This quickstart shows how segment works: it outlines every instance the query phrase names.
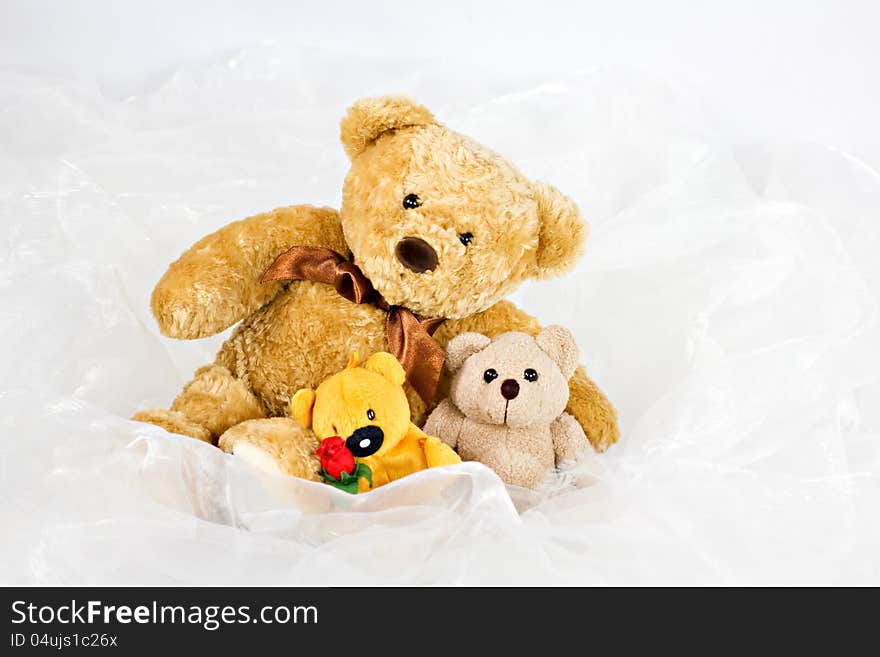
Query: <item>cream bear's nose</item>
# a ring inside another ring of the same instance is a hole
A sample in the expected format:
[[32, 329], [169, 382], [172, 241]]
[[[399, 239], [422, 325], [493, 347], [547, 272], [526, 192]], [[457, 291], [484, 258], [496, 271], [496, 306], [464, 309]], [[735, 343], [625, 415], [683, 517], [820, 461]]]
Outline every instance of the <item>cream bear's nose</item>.
[[507, 379], [501, 383], [501, 393], [504, 398], [508, 400], [512, 400], [518, 396], [520, 389], [518, 382], [513, 379]]
[[416, 273], [422, 273], [434, 270], [438, 263], [438, 257], [436, 252], [430, 244], [420, 238], [414, 237], [405, 237], [397, 243], [395, 250], [395, 255], [402, 265]]

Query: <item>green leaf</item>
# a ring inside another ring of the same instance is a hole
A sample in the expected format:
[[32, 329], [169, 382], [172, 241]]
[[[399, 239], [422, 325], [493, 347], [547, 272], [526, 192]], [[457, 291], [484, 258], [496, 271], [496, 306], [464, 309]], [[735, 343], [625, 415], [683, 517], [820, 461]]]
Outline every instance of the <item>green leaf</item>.
[[359, 490], [359, 485], [357, 479], [344, 483], [337, 483], [331, 484], [335, 487], [341, 490], [350, 494], [357, 494]]
[[372, 489], [373, 484], [371, 468], [364, 463], [358, 462], [354, 471], [354, 474], [359, 480], [361, 477], [366, 478]]
[[340, 482], [326, 471], [326, 470], [322, 468], [319, 473], [323, 479], [326, 483], [335, 484]]
[[357, 482], [358, 478], [354, 473], [350, 474], [345, 472], [341, 472], [339, 481], [342, 483], [349, 483], [353, 481]]
[[339, 489], [352, 494], [357, 494], [359, 491], [359, 479], [364, 478], [369, 482], [371, 489], [373, 485], [371, 469], [365, 464], [358, 462], [352, 474], [341, 472], [338, 480], [331, 475], [322, 468], [319, 473], [325, 482]]

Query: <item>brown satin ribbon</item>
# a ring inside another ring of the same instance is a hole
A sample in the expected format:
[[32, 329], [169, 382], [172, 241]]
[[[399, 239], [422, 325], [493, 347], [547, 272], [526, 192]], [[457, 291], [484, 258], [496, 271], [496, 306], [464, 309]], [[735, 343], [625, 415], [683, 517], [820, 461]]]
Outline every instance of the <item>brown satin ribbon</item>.
[[295, 246], [277, 257], [261, 278], [261, 282], [284, 280], [305, 280], [332, 285], [342, 297], [355, 303], [370, 303], [387, 312], [386, 333], [390, 351], [400, 362], [406, 372], [407, 379], [419, 396], [428, 404], [433, 401], [445, 358], [444, 351], [431, 336], [445, 319], [441, 318], [423, 318], [400, 306], [390, 306], [356, 265], [334, 251], [325, 247]]

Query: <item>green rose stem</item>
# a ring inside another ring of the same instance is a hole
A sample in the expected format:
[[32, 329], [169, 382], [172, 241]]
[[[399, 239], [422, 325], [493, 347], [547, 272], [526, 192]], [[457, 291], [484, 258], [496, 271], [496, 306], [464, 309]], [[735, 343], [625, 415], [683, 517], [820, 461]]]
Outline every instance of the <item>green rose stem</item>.
[[340, 479], [336, 479], [322, 468], [320, 474], [325, 482], [345, 492], [352, 494], [357, 494], [359, 490], [359, 482], [360, 478], [366, 478], [372, 489], [372, 473], [370, 467], [358, 461], [352, 473], [340, 472]]

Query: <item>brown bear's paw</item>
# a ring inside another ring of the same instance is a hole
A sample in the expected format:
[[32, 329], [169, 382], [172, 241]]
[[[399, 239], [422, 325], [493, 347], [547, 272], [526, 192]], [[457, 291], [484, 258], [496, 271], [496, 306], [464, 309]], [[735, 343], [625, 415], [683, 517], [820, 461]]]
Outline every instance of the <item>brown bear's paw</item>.
[[162, 409], [151, 409], [136, 413], [131, 420], [149, 423], [160, 427], [171, 433], [187, 436], [209, 443], [213, 442], [211, 432], [206, 428], [192, 421], [183, 413]]
[[219, 439], [219, 447], [228, 453], [236, 455], [247, 462], [264, 470], [279, 472], [308, 480], [319, 481], [320, 462], [315, 452], [318, 446], [318, 441], [312, 431], [304, 428], [291, 418], [278, 417], [248, 420], [230, 428]]
[[620, 434], [619, 430], [616, 424], [616, 418], [614, 418], [595, 429], [588, 435], [588, 439], [593, 447], [598, 452], [604, 452], [619, 440]]
[[605, 451], [619, 440], [620, 432], [617, 421], [616, 411], [610, 405], [598, 407], [594, 404], [585, 402], [581, 400], [570, 400], [567, 411], [572, 414], [581, 426], [587, 438], [594, 449], [600, 453]]
[[588, 378], [583, 367], [579, 365], [569, 383], [570, 397], [566, 411], [576, 419], [583, 429], [588, 439], [596, 451], [603, 452], [619, 440], [620, 434], [617, 418], [617, 411], [592, 380]]
[[178, 411], [191, 420], [205, 427], [216, 437], [231, 427], [247, 420], [266, 417], [265, 409], [260, 401], [242, 380], [235, 378], [227, 368], [217, 365], [213, 365], [200, 368], [171, 406], [172, 411]]

